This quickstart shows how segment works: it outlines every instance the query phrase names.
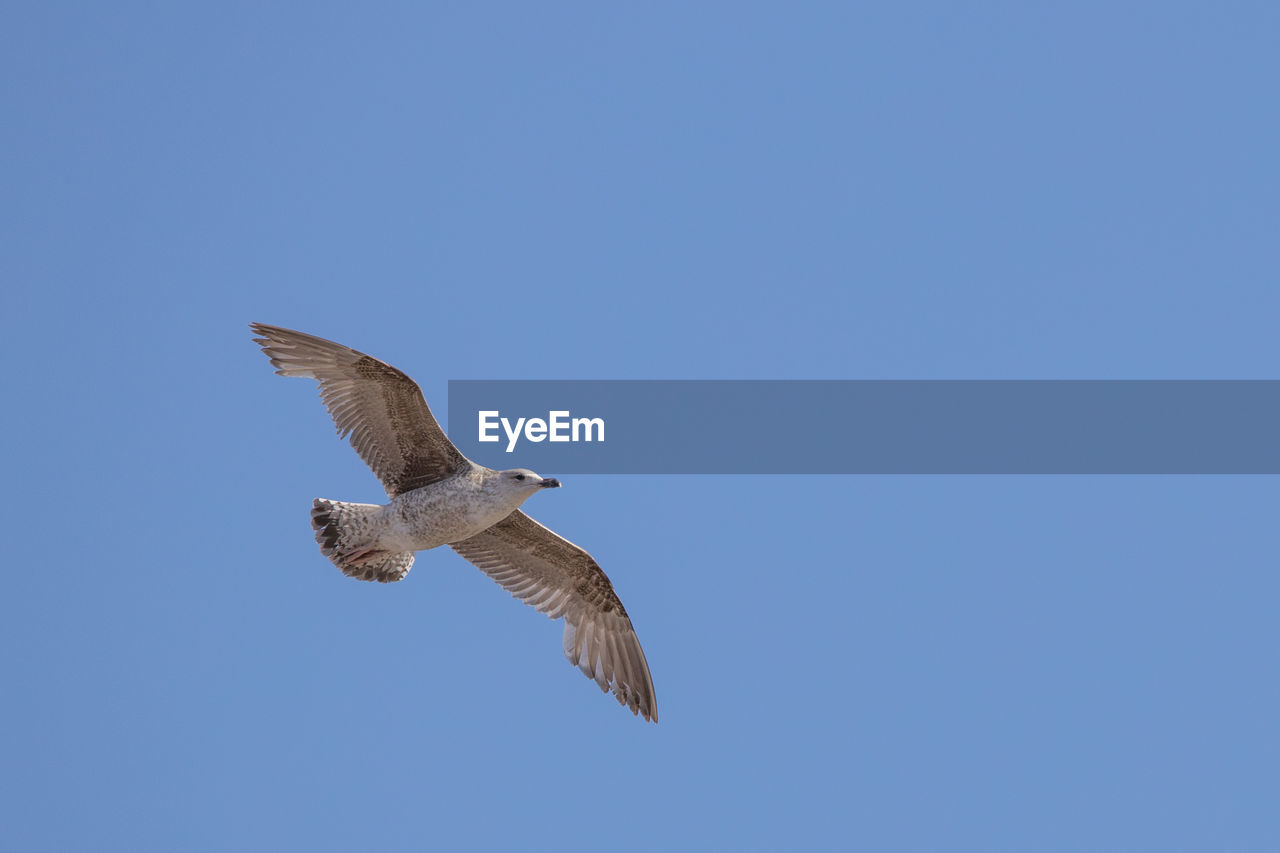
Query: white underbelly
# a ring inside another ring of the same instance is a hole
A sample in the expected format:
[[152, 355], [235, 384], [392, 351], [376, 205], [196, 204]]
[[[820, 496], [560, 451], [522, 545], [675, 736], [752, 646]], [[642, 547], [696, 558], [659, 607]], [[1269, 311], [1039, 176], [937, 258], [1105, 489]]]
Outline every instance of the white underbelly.
[[381, 548], [400, 551], [425, 550], [470, 538], [503, 519], [519, 507], [508, 502], [498, 502], [483, 492], [448, 488], [452, 483], [440, 483], [441, 489], [429, 487], [394, 498], [385, 510], [387, 525], [379, 539]]

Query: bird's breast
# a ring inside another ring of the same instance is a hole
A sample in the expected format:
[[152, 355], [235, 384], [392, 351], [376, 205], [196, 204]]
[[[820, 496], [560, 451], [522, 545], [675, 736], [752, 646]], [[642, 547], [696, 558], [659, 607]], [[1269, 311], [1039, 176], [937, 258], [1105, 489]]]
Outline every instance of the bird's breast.
[[392, 534], [406, 549], [423, 550], [470, 538], [501, 520], [519, 507], [508, 498], [491, 493], [465, 479], [443, 481], [396, 496], [388, 507], [392, 518]]

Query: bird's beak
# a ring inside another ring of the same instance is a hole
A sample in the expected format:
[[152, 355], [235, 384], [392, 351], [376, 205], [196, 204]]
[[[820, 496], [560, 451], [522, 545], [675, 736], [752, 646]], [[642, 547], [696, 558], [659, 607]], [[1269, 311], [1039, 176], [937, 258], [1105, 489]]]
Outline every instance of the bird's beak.
[[557, 488], [561, 486], [560, 480], [553, 478], [544, 478], [540, 484], [540, 488]]

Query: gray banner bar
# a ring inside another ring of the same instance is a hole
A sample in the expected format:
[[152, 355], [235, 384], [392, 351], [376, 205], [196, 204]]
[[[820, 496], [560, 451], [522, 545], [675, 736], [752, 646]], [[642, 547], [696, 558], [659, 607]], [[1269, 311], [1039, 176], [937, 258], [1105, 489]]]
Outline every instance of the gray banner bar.
[[449, 383], [449, 435], [466, 456], [493, 468], [529, 467], [545, 475], [616, 473], [651, 474], [1273, 474], [1280, 473], [1280, 380], [1173, 381], [1019, 381], [836, 381], [814, 380], [754, 381], [708, 380], [532, 381], [456, 380]]

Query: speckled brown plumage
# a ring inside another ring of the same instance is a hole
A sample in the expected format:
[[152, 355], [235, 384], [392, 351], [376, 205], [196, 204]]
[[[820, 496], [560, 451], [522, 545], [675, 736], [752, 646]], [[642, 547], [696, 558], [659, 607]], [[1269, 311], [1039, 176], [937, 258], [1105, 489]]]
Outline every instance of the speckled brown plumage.
[[398, 369], [355, 350], [315, 336], [263, 324], [252, 324], [251, 328], [261, 336], [255, 339], [281, 376], [306, 376], [318, 380], [322, 400], [342, 437], [350, 436], [350, 444], [379, 478], [390, 497], [445, 479], [468, 468], [471, 464], [449, 440], [433, 416], [417, 384]]
[[646, 719], [656, 720], [656, 700], [647, 662], [626, 612], [609, 579], [589, 553], [517, 510], [497, 524], [462, 542], [451, 543], [450, 547], [489, 575], [512, 594], [554, 619], [563, 617], [567, 620], [563, 641], [565, 656], [605, 691], [612, 689], [618, 701]]

